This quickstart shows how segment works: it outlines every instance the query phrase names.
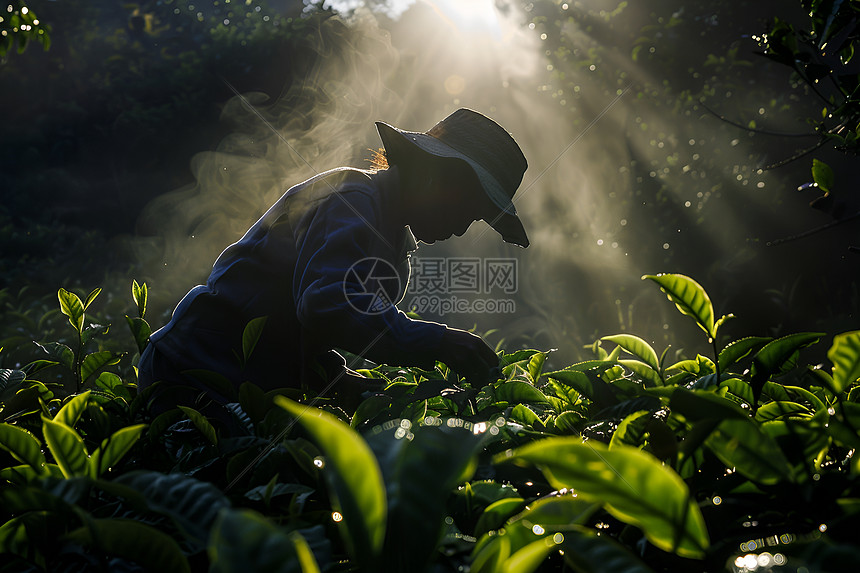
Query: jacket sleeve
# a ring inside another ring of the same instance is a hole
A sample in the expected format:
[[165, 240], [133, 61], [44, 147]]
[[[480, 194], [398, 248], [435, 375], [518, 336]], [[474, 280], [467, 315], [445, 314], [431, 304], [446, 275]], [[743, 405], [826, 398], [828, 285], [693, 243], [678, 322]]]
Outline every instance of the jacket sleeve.
[[347, 191], [335, 194], [324, 200], [311, 217], [302, 236], [297, 238], [297, 259], [292, 288], [299, 322], [307, 333], [330, 348], [339, 348], [367, 358], [375, 362], [399, 365], [413, 365], [429, 369], [435, 364], [445, 325], [411, 319], [391, 303], [365, 312], [364, 305], [373, 294], [367, 294], [370, 283], [364, 282], [370, 272], [396, 269], [395, 250], [380, 230], [384, 227], [379, 207], [372, 194], [360, 191]]

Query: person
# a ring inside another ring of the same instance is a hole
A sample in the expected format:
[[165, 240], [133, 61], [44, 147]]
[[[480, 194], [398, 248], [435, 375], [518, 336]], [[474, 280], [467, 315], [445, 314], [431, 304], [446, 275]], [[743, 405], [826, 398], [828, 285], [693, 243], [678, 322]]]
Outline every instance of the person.
[[375, 123], [384, 147], [385, 168], [370, 170], [341, 167], [317, 175], [289, 189], [238, 241], [227, 248], [218, 258], [205, 285], [196, 286], [178, 303], [169, 322], [152, 334], [139, 362], [139, 390], [148, 389], [151, 410], [156, 414], [181, 404], [201, 407], [235, 401], [236, 389], [247, 380], [266, 390], [291, 387], [321, 392], [333, 385], [361, 383], [362, 378], [347, 365], [338, 348], [374, 362], [433, 369], [437, 360], [472, 382], [486, 382], [500, 359], [479, 336], [438, 323], [413, 319], [395, 306], [404, 296], [410, 273], [410, 255], [417, 247], [416, 239], [427, 244], [463, 234], [478, 218], [488, 222], [506, 241], [527, 248], [529, 240], [512, 202], [528, 164], [513, 136], [491, 119], [465, 107], [452, 113], [426, 132], [408, 132], [382, 122]]

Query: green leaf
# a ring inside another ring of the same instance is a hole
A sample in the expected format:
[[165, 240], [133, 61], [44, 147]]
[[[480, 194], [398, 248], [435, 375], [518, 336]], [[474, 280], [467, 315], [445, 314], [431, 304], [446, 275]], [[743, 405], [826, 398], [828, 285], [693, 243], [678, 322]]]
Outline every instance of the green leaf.
[[385, 540], [384, 566], [380, 569], [390, 571], [420, 571], [436, 556], [444, 532], [448, 501], [457, 485], [469, 480], [477, 467], [477, 456], [480, 449], [481, 437], [464, 428], [444, 426], [420, 426], [412, 428], [408, 420], [402, 420], [398, 429], [369, 438], [369, 444], [378, 457], [388, 494], [388, 521]]
[[140, 284], [135, 280], [133, 278], [132, 287], [132, 297], [138, 309], [138, 317], [142, 320], [145, 316], [148, 296], [148, 288], [146, 283]]
[[10, 424], [2, 423], [0, 426], [0, 448], [8, 452], [16, 459], [21, 462], [26, 464], [38, 473], [43, 475], [47, 473], [45, 458], [41, 451], [41, 443], [35, 436], [25, 429]]
[[341, 526], [345, 526], [345, 542], [356, 563], [368, 570], [372, 570], [381, 553], [385, 536], [387, 505], [385, 489], [379, 464], [367, 444], [361, 436], [334, 416], [321, 410], [300, 404], [281, 396], [275, 396], [275, 403], [298, 419], [299, 423], [311, 434], [324, 454], [326, 467], [324, 474], [333, 486], [332, 490], [336, 497], [335, 503], [344, 518]]
[[244, 363], [248, 361], [261, 336], [267, 320], [268, 316], [263, 316], [252, 319], [248, 322], [243, 332], [242, 339], [242, 347]]
[[558, 415], [555, 420], [555, 424], [556, 430], [562, 433], [574, 434], [578, 434], [581, 426], [585, 419], [582, 415], [574, 411], [565, 411]]
[[817, 343], [824, 334], [806, 332], [789, 335], [772, 341], [766, 345], [754, 356], [751, 370], [750, 383], [753, 394], [753, 406], [757, 404], [762, 391], [771, 376], [783, 372], [787, 372], [796, 366], [796, 359], [801, 348]]
[[825, 333], [805, 332], [793, 334], [779, 338], [768, 343], [755, 355], [753, 365], [755, 371], [752, 375], [770, 375], [789, 370], [795, 366], [792, 359], [796, 352], [800, 349], [818, 342]]
[[62, 424], [70, 428], [74, 428], [83, 412], [86, 408], [89, 399], [90, 391], [88, 390], [74, 396], [66, 402], [53, 418], [55, 422]]
[[564, 537], [559, 535], [552, 537], [546, 537], [530, 543], [517, 551], [505, 560], [502, 569], [502, 573], [530, 573], [536, 570], [549, 554], [560, 549], [559, 544]]
[[147, 426], [146, 424], [139, 424], [122, 428], [103, 441], [97, 450], [90, 456], [90, 475], [97, 477], [117, 464], [134, 445], [136, 443]]
[[749, 412], [745, 410], [736, 403], [731, 400], [718, 395], [711, 391], [705, 390], [688, 390], [684, 388], [678, 388], [671, 394], [670, 405], [671, 410], [682, 415], [690, 422], [695, 422], [706, 419], [741, 419], [745, 420], [749, 418]]
[[815, 183], [826, 195], [833, 189], [835, 178], [832, 168], [827, 164], [817, 159], [813, 159], [812, 168], [812, 176]]
[[591, 529], [575, 525], [565, 532], [561, 547], [564, 551], [565, 561], [578, 573], [603, 573], [607, 572], [618, 573], [653, 573], [653, 570], [635, 556], [626, 548], [609, 536], [600, 534]]
[[295, 531], [290, 534], [290, 538], [293, 542], [300, 567], [302, 573], [320, 573], [320, 568], [305, 538], [299, 532]]
[[60, 364], [56, 361], [39, 359], [31, 362], [24, 366], [22, 369], [27, 375], [30, 375], [45, 369]]
[[507, 524], [494, 535], [484, 534], [475, 545], [472, 569], [475, 573], [496, 572], [501, 570], [505, 562], [510, 556], [539, 538], [553, 542], [559, 538], [553, 539], [558, 532], [567, 532], [587, 522], [599, 508], [598, 504], [586, 502], [582, 498], [569, 495], [554, 495], [538, 499], [531, 503], [529, 508], [508, 520]]
[[131, 401], [131, 395], [128, 390], [124, 385], [122, 380], [118, 375], [111, 372], [102, 372], [97, 378], [95, 382], [96, 386], [105, 390], [114, 396], [123, 398], [129, 402]]
[[793, 471], [776, 442], [759, 428], [758, 424], [748, 419], [729, 419], [722, 422], [710, 435], [705, 443], [728, 468], [734, 467], [743, 475], [751, 480], [768, 485], [775, 484], [785, 480], [793, 480]]
[[88, 295], [83, 303], [83, 310], [86, 311], [87, 309], [97, 297], [100, 293], [102, 289], [100, 288], [96, 288]]
[[26, 485], [37, 481], [47, 476], [64, 480], [64, 476], [60, 468], [55, 464], [46, 464], [45, 471], [40, 471], [34, 470], [30, 465], [20, 465], [8, 467], [0, 469], [0, 480], [4, 480], [16, 485]]
[[84, 318], [84, 306], [78, 295], [60, 288], [58, 292], [58, 297], [61, 311], [68, 317], [71, 325], [75, 328], [78, 333], [82, 333]]
[[584, 372], [576, 370], [562, 370], [548, 373], [545, 375], [550, 379], [550, 383], [556, 390], [557, 395], [573, 403], [576, 402], [565, 389], [558, 390], [556, 385], [551, 381], [557, 381], [576, 390], [576, 392], [590, 400], [594, 395], [594, 390], [591, 381]]
[[664, 382], [659, 372], [653, 369], [649, 364], [636, 360], [618, 360], [619, 364], [630, 370], [643, 379], [648, 387], [663, 386]]
[[622, 445], [632, 446], [637, 448], [642, 446], [647, 434], [646, 425], [653, 412], [643, 410], [630, 414], [621, 421], [613, 434], [609, 446], [611, 450]]
[[75, 356], [73, 351], [67, 345], [55, 342], [44, 344], [34, 343], [46, 353], [56, 358], [70, 370], [74, 371]]
[[474, 533], [477, 538], [489, 531], [499, 529], [509, 518], [522, 510], [526, 504], [525, 499], [518, 497], [510, 497], [497, 500], [487, 506], [479, 518], [475, 527]]
[[656, 353], [652, 347], [644, 340], [638, 336], [627, 334], [618, 334], [616, 335], [602, 337], [601, 340], [612, 342], [620, 346], [626, 351], [642, 360], [656, 372], [660, 371], [659, 361]]
[[212, 484], [180, 473], [165, 474], [153, 471], [133, 471], [121, 475], [112, 482], [133, 489], [145, 497], [149, 509], [170, 517], [189, 538], [199, 544], [202, 550], [207, 542], [209, 535], [219, 511], [230, 506], [230, 502], [218, 488]]
[[189, 418], [208, 441], [214, 445], [217, 445], [218, 441], [217, 435], [214, 427], [205, 416], [198, 411], [190, 407], [178, 405], [178, 408]]
[[786, 401], [773, 401], [765, 404], [758, 409], [755, 416], [755, 421], [762, 422], [795, 416], [810, 417], [814, 414], [809, 408], [799, 403]]
[[303, 538], [297, 542], [298, 533], [291, 533], [256, 512], [246, 509], [223, 509], [213, 527], [208, 549], [211, 573], [232, 573], [240, 571], [283, 573], [312, 573], [319, 571], [312, 553]]
[[47, 444], [55, 460], [66, 478], [86, 476], [93, 477], [89, 475], [89, 463], [86, 448], [82, 439], [74, 429], [66, 425], [43, 418], [43, 433]]
[[105, 366], [113, 365], [119, 362], [122, 354], [116, 353], [109, 351], [98, 351], [87, 355], [82, 362], [81, 367], [81, 381], [86, 382], [92, 375]]
[[150, 326], [146, 320], [138, 317], [132, 318], [126, 315], [126, 321], [137, 345], [139, 352], [142, 353], [148, 343], [152, 331]]
[[607, 510], [620, 520], [640, 528], [649, 540], [657, 547], [687, 557], [702, 558], [709, 544], [705, 523], [698, 506], [691, 497], [686, 483], [671, 469], [652, 456], [637, 449], [622, 446], [609, 450], [606, 445], [593, 440], [584, 443], [580, 438], [563, 437], [543, 439], [496, 457], [496, 463], [510, 461], [519, 464], [533, 464], [540, 468], [551, 485], [557, 488], [574, 488], [579, 495], [605, 504]]
[[0, 392], [9, 389], [13, 389], [19, 386], [26, 378], [26, 372], [22, 370], [4, 369], [0, 369]]
[[533, 383], [539, 379], [541, 375], [543, 366], [548, 355], [546, 352], [538, 352], [531, 357], [528, 363], [527, 370]]
[[728, 367], [738, 362], [750, 354], [759, 350], [769, 342], [773, 340], [771, 337], [747, 337], [731, 342], [719, 352], [718, 361], [720, 372], [726, 372]]
[[107, 554], [124, 558], [143, 565], [147, 570], [182, 573], [191, 571], [189, 564], [178, 543], [174, 538], [150, 525], [129, 519], [104, 518], [106, 519], [87, 519], [86, 525], [67, 534], [68, 539], [85, 545], [97, 547]]
[[828, 358], [833, 364], [832, 372], [834, 393], [839, 394], [853, 385], [860, 377], [860, 330], [844, 333], [834, 336], [833, 343], [827, 354]]
[[523, 381], [514, 380], [507, 382], [503, 382], [495, 387], [495, 395], [497, 400], [512, 403], [546, 403], [546, 397], [541, 391], [531, 384]]
[[519, 403], [514, 406], [511, 411], [510, 418], [520, 423], [529, 428], [537, 430], [543, 429], [543, 424], [534, 411], [524, 404]]
[[711, 301], [703, 287], [691, 278], [680, 274], [661, 274], [657, 275], [644, 275], [642, 279], [649, 279], [657, 283], [670, 300], [674, 303], [681, 313], [691, 317], [705, 332], [712, 340], [716, 335], [714, 321], [714, 313]]

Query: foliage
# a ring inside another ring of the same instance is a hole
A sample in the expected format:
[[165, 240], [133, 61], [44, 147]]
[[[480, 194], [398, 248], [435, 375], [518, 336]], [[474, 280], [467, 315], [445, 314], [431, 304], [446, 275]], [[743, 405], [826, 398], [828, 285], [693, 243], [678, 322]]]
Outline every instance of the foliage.
[[[835, 335], [828, 352], [829, 366], [804, 364], [802, 350], [821, 341], [823, 332], [726, 340], [704, 287], [686, 275], [662, 274], [642, 277], [658, 285], [677, 308], [699, 326], [711, 342], [715, 354], [670, 360], [645, 340], [628, 332], [603, 337], [590, 346], [594, 357], [559, 370], [543, 371], [549, 352], [527, 349], [501, 354], [499, 379], [477, 388], [440, 363], [431, 371], [380, 364], [360, 372], [383, 383], [353, 407], [338, 398], [308, 395], [289, 388], [266, 393], [247, 382], [240, 387], [238, 402], [224, 405], [224, 416], [206, 416], [187, 406], [150, 418], [132, 371], [112, 359], [98, 366], [119, 371], [89, 372], [90, 345], [113, 330], [86, 326], [99, 292], [83, 297], [61, 288], [58, 306], [79, 345], [75, 348], [52, 346], [58, 360], [35, 359], [19, 368], [0, 368], [0, 543], [13, 568], [51, 571], [87, 568], [235, 571], [453, 571], [500, 572], [621, 570], [625, 571], [738, 570], [750, 559], [769, 560], [773, 570], [849, 566], [860, 491], [855, 449], [860, 445], [860, 330]], [[119, 361], [145, 347], [147, 284], [132, 283], [136, 318], [126, 317], [133, 352], [119, 356]], [[75, 373], [74, 386], [57, 382], [50, 374], [64, 368]], [[246, 330], [245, 350], [253, 350], [253, 326]]]
[[34, 11], [21, 0], [10, 0], [5, 7], [5, 12], [0, 12], [0, 58], [5, 57], [9, 50], [15, 47], [18, 53], [23, 53], [31, 40], [37, 40], [47, 51], [50, 46], [50, 27], [42, 24]]
[[[845, 153], [855, 155], [860, 151], [860, 67], [854, 53], [860, 48], [857, 20], [860, 10], [858, 2], [838, 0], [802, 0], [803, 10], [809, 16], [803, 25], [794, 25], [780, 17], [774, 17], [763, 34], [754, 36], [764, 56], [791, 69], [793, 83], [803, 85], [817, 97], [821, 115], [806, 118], [817, 136], [817, 142], [789, 158], [793, 160], [828, 145]], [[836, 182], [833, 170], [822, 160], [815, 158], [812, 163], [812, 183], [803, 187], [817, 187], [823, 195], [812, 202], [813, 206], [833, 212], [837, 219], [844, 217], [845, 196], [836, 202], [831, 194]]]

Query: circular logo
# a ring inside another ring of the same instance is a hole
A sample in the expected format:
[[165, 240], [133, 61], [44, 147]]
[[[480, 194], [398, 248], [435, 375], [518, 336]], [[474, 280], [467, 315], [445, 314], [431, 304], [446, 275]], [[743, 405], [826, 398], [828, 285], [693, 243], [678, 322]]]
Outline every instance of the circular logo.
[[373, 315], [383, 313], [395, 304], [400, 292], [401, 283], [400, 278], [394, 266], [386, 260], [374, 257], [368, 257], [357, 262], [350, 267], [345, 274], [342, 286], [345, 297], [351, 306], [360, 313]]

